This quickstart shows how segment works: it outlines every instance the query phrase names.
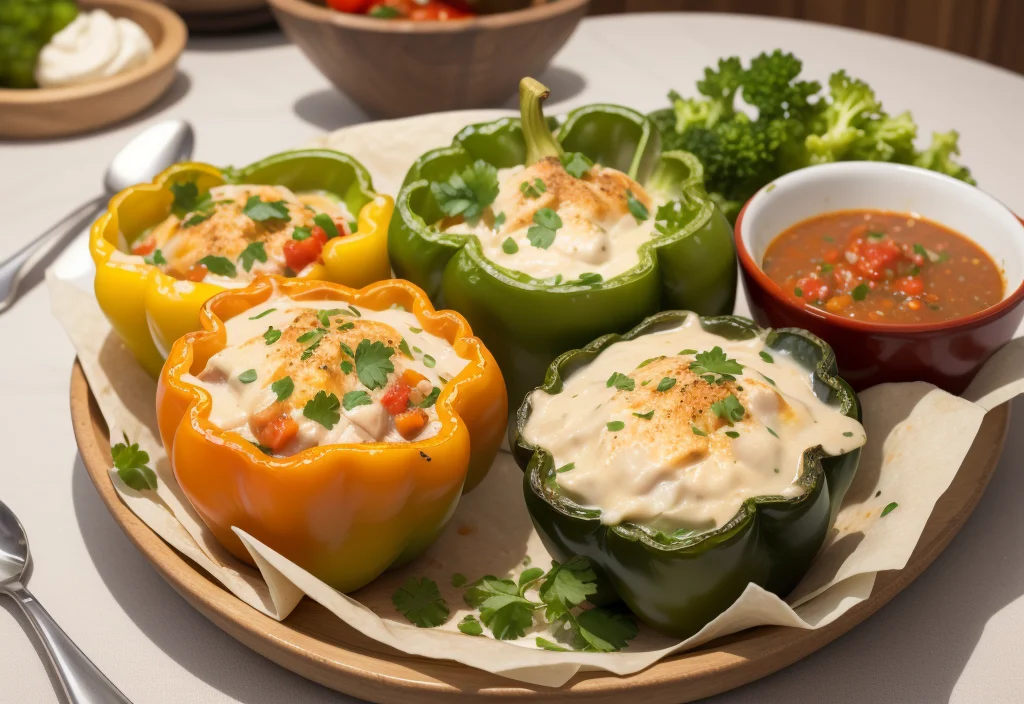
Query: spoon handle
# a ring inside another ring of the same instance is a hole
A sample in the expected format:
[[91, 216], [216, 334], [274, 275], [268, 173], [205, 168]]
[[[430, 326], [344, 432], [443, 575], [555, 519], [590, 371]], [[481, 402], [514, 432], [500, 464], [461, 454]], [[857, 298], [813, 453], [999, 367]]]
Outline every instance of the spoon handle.
[[[0, 312], [8, 307], [13, 301], [19, 285], [26, 271], [26, 264], [47, 246], [55, 241], [54, 234], [61, 230], [67, 230], [73, 227], [81, 229], [103, 208], [107, 200], [107, 196], [100, 196], [80, 206], [67, 215], [60, 221], [28, 243], [8, 258], [0, 263]], [[66, 224], [73, 221], [72, 225]]]
[[14, 598], [28, 618], [44, 645], [53, 667], [60, 681], [69, 704], [132, 704], [96, 667], [62, 630], [39, 603], [21, 583], [15, 582], [3, 585], [2, 590]]

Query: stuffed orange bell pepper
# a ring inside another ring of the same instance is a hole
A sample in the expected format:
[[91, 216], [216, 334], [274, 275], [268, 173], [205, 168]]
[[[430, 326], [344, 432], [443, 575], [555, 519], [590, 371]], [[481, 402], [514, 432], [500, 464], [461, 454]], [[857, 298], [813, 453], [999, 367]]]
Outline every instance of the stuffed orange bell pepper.
[[171, 166], [150, 183], [125, 189], [111, 200], [108, 210], [92, 227], [89, 247], [96, 267], [95, 292], [100, 305], [113, 327], [146, 370], [156, 377], [172, 343], [184, 333], [198, 329], [198, 312], [203, 303], [219, 291], [244, 285], [259, 274], [276, 274], [294, 278], [326, 280], [358, 287], [391, 276], [386, 241], [393, 200], [374, 193], [370, 176], [361, 164], [344, 154], [323, 148], [281, 153], [241, 169], [221, 169], [201, 163], [184, 163]]
[[501, 443], [507, 416], [507, 397], [503, 378], [492, 356], [459, 313], [434, 310], [423, 290], [403, 280], [382, 281], [357, 290], [326, 282], [261, 277], [246, 288], [221, 293], [205, 304], [200, 313], [201, 331], [189, 333], [174, 343], [158, 382], [157, 411], [161, 437], [182, 490], [220, 542], [239, 559], [252, 561], [232, 528], [240, 528], [342, 592], [358, 589], [387, 569], [416, 557], [436, 538], [452, 514], [461, 494], [483, 480]]

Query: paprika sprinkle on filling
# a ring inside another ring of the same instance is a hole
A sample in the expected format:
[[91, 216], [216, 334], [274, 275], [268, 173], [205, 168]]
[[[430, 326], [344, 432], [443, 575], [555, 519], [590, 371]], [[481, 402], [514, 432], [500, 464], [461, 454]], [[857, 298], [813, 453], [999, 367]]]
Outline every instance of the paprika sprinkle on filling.
[[299, 275], [321, 259], [322, 250], [330, 239], [352, 234], [354, 217], [339, 198], [325, 191], [295, 193], [282, 185], [219, 185], [201, 195], [195, 182], [181, 182], [169, 186], [174, 198], [170, 216], [134, 240], [129, 251], [175, 278], [194, 282], [205, 281], [228, 287], [245, 286], [256, 274]]
[[422, 330], [414, 314], [394, 307], [377, 311], [331, 301], [301, 300], [280, 296], [226, 322], [227, 344], [197, 375], [182, 378], [205, 389], [213, 398], [209, 420], [220, 429], [236, 432], [270, 455], [289, 456], [318, 445], [376, 442], [406, 442], [434, 437], [440, 429], [435, 403], [446, 381], [457, 375], [467, 364], [447, 341]]
[[944, 322], [977, 313], [998, 303], [1004, 296], [1005, 285], [1000, 269], [984, 249], [965, 237], [937, 223], [912, 214], [870, 210], [850, 210], [829, 213], [800, 222], [781, 233], [767, 247], [761, 269], [792, 298], [833, 314], [858, 320], [897, 324], [922, 324]]

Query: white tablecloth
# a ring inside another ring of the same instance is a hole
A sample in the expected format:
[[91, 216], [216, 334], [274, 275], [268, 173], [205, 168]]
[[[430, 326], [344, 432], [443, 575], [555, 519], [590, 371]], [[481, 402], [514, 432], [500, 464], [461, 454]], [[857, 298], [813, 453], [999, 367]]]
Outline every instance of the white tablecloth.
[[[17, 512], [29, 534], [35, 565], [27, 584], [71, 637], [136, 704], [242, 702], [260, 704], [354, 701], [292, 674], [246, 649], [198, 614], [168, 587], [123, 535], [101, 503], [77, 456], [68, 410], [68, 379], [74, 351], [49, 313], [47, 291], [39, 285], [0, 318], [0, 438], [4, 459], [0, 474], [0, 497]], [[669, 87], [690, 94], [703, 68], [723, 55], [749, 56], [781, 46], [803, 58], [807, 73], [820, 80], [840, 66], [871, 83], [892, 113], [911, 108], [926, 137], [931, 130], [960, 129], [962, 149], [980, 184], [1018, 212], [1024, 212], [1024, 189], [1018, 172], [1024, 162], [1024, 78], [968, 59], [873, 35], [809, 24], [742, 17], [679, 14], [587, 19], [541, 78], [552, 90], [552, 112], [591, 102], [618, 102], [644, 110], [664, 106]], [[712, 700], [720, 703], [830, 702], [1021, 702], [1024, 683], [1020, 662], [1024, 636], [1024, 516], [1018, 501], [1024, 494], [1024, 402], [1017, 401], [1010, 441], [990, 488], [965, 528], [935, 564], [887, 607], [835, 643], [782, 672]], [[367, 120], [365, 113], [329, 85], [297, 50], [276, 33], [248, 37], [195, 39], [190, 43], [171, 94], [135, 121], [103, 133], [47, 143], [0, 143], [0, 257], [4, 257], [79, 202], [97, 195], [106, 163], [124, 141], [147, 123], [175, 116], [190, 119], [198, 133], [197, 158], [219, 164], [240, 164], [305, 142], [324, 131]], [[48, 704], [59, 700], [38, 653], [11, 601], [0, 598], [0, 704]]]

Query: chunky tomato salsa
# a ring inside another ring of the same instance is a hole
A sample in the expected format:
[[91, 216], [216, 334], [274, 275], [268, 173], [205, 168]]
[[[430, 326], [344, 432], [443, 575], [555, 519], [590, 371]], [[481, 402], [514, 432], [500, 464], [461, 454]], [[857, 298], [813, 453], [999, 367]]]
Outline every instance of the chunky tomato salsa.
[[998, 303], [1004, 296], [1004, 281], [998, 266], [982, 248], [964, 236], [927, 219], [910, 214], [870, 210], [850, 210], [829, 213], [800, 222], [781, 233], [767, 246], [762, 265], [763, 271], [794, 299], [837, 315], [855, 319], [898, 324], [935, 323], [970, 315]]

